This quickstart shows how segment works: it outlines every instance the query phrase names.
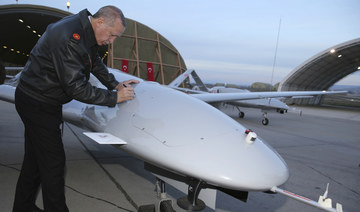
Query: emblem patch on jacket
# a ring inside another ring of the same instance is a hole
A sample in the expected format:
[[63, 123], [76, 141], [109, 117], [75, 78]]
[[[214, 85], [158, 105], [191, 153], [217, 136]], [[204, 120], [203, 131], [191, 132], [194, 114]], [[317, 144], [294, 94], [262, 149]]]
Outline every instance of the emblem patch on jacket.
[[80, 40], [80, 35], [76, 33], [73, 33], [73, 38], [77, 40]]

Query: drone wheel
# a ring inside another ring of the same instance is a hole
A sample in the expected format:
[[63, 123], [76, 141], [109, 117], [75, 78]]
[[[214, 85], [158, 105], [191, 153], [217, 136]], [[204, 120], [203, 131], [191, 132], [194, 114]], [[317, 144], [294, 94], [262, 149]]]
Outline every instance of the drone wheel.
[[174, 212], [174, 210], [171, 203], [171, 200], [167, 201], [162, 201], [160, 204], [160, 212]]
[[268, 125], [269, 124], [269, 120], [266, 118], [265, 117], [262, 121], [263, 126], [264, 125]]

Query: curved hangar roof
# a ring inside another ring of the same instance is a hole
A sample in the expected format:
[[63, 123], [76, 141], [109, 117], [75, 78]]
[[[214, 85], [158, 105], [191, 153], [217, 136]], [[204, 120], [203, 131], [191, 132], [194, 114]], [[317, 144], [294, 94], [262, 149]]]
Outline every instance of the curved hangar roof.
[[360, 70], [360, 38], [358, 38], [335, 46], [325, 50], [314, 56], [297, 67], [281, 81], [279, 86], [278, 91], [286, 91], [309, 90], [326, 90], [344, 77], [350, 74]]
[[2, 27], [2, 30], [0, 34], [0, 56], [3, 61], [19, 65], [24, 65], [31, 50], [39, 38], [44, 32], [48, 24], [58, 21], [63, 17], [72, 14], [67, 12], [52, 8], [32, 5], [4, 5], [0, 7], [0, 23]]
[[[180, 54], [170, 42], [154, 30], [140, 23], [133, 20], [127, 19], [127, 28], [122, 36], [116, 39], [113, 45], [100, 49], [99, 52], [105, 63], [110, 67], [116, 68], [121, 70], [125, 61], [128, 67], [128, 72], [141, 78], [148, 79], [148, 69], [150, 63], [153, 70], [154, 76], [154, 80], [164, 84], [171, 82], [179, 74], [186, 70], [186, 66], [183, 59]], [[6, 5], [0, 6], [0, 23], [3, 29], [0, 35], [0, 57], [4, 62], [11, 63], [17, 66], [22, 66], [26, 63], [29, 53], [41, 35], [45, 32], [46, 28], [49, 24], [57, 21], [64, 17], [72, 14], [68, 12], [53, 8], [36, 5]]]

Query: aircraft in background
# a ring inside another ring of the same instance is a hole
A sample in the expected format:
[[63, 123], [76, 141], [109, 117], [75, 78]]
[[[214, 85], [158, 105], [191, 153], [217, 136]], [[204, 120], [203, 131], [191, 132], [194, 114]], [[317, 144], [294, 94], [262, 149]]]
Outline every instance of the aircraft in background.
[[[264, 141], [257, 137], [256, 133], [246, 128], [236, 121], [205, 102], [233, 101], [240, 98], [238, 93], [213, 94], [207, 93], [189, 95], [155, 82], [145, 81], [115, 69], [108, 69], [120, 82], [131, 79], [137, 79], [141, 83], [133, 85], [136, 95], [133, 100], [121, 103], [112, 108], [87, 104], [75, 100], [63, 105], [63, 120], [92, 132], [83, 133], [100, 144], [110, 144], [144, 161], [146, 169], [153, 173], [161, 179], [160, 193], [164, 193], [164, 180], [172, 184], [179, 183], [188, 185], [186, 197], [178, 199], [177, 203], [182, 209], [197, 211], [204, 209], [207, 205], [215, 210], [216, 190], [219, 190], [245, 202], [250, 191], [276, 192], [327, 211], [342, 211], [341, 205], [337, 203], [336, 209], [332, 208], [327, 192], [316, 202], [284, 190], [278, 187], [286, 182], [289, 176], [289, 171], [287, 165], [280, 155]], [[14, 104], [14, 95], [19, 74], [8, 84], [0, 85], [0, 99]], [[265, 98], [280, 96], [279, 92], [249, 93], [248, 99], [260, 98], [262, 94]], [[163, 196], [158, 211], [172, 211], [172, 202]], [[96, 78], [91, 75], [90, 81], [93, 86], [105, 88]], [[293, 92], [283, 92], [281, 96], [294, 95]], [[305, 95], [306, 92], [300, 92], [299, 95]]]
[[[263, 125], [269, 125], [269, 120], [267, 117], [268, 112], [276, 112], [282, 114], [287, 113], [289, 107], [283, 102], [278, 99], [281, 98], [311, 98], [317, 95], [332, 94], [328, 92], [319, 91], [310, 93], [304, 93], [299, 96], [296, 90], [291, 96], [287, 95], [275, 97], [265, 97], [263, 94], [264, 92], [250, 92], [249, 90], [245, 89], [229, 88], [225, 86], [215, 86], [211, 88], [206, 87], [206, 86], [195, 71], [194, 69], [189, 69], [180, 75], [173, 81], [168, 86], [190, 93], [238, 93], [240, 94], [238, 99], [234, 99], [229, 101], [213, 102], [212, 103], [215, 107], [220, 108], [223, 104], [230, 105], [234, 106], [239, 112], [239, 118], [244, 118], [245, 114], [239, 107], [254, 108], [261, 109], [263, 117], [262, 122]], [[193, 87], [188, 80], [190, 76], [191, 76], [196, 83]], [[178, 87], [183, 83], [192, 89], [183, 89]], [[250, 93], [259, 94], [257, 98], [248, 98]], [[285, 94], [288, 92], [276, 92], [280, 94], [282, 93]], [[275, 93], [273, 92], [266, 92], [267, 93]], [[340, 93], [345, 93], [343, 92], [337, 92]]]
[[[0, 66], [0, 85], [4, 83], [6, 79], [10, 79], [14, 78], [15, 75], [23, 70], [23, 67], [3, 67], [1, 63]], [[6, 74], [10, 72], [10, 75]]]

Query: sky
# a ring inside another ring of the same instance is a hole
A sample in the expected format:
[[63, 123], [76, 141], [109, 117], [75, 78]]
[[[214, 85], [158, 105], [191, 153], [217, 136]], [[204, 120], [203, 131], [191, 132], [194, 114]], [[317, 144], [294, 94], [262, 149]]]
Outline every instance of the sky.
[[[200, 77], [207, 82], [222, 82], [249, 85], [255, 82], [262, 82], [275, 84], [285, 78], [293, 69], [320, 52], [347, 41], [360, 38], [360, 0], [225, 0], [221, 1], [205, 0], [183, 0], [179, 1], [159, 0], [103, 0], [99, 1], [89, 0], [72, 0], [69, 11], [75, 14], [86, 7], [93, 14], [101, 7], [107, 5], [114, 5], [121, 9], [126, 17], [146, 25], [159, 33], [172, 43], [182, 56], [188, 69], [196, 69]], [[18, 0], [18, 4], [30, 4], [43, 5], [60, 9], [66, 10], [66, 0]], [[360, 70], [336, 83], [343, 85], [360, 85]], [[16, 0], [0, 0], [0, 5], [9, 4], [16, 4]]]

